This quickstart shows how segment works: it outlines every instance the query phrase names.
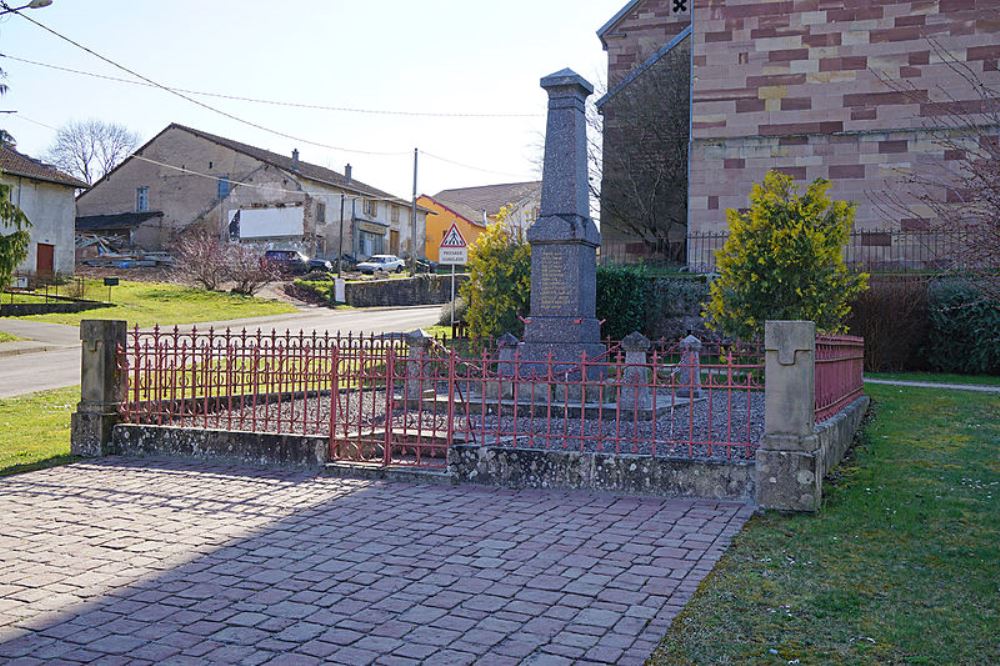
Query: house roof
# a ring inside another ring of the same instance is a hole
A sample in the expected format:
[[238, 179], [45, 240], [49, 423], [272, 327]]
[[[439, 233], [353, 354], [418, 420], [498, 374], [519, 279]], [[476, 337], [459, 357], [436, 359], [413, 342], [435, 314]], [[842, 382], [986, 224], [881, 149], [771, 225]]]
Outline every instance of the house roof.
[[88, 184], [74, 177], [68, 175], [49, 165], [21, 153], [7, 146], [0, 146], [0, 168], [4, 173], [47, 182], [74, 188], [89, 188]]
[[639, 4], [643, 0], [630, 0], [610, 19], [602, 26], [598, 29], [597, 34], [603, 44], [604, 40], [604, 36], [623, 18]]
[[144, 222], [152, 218], [163, 217], [163, 213], [159, 211], [102, 215], [97, 215], [77, 217], [75, 227], [78, 232], [87, 232], [105, 230], [114, 230], [129, 229], [137, 227]]
[[[342, 174], [328, 168], [306, 162], [300, 160], [296, 166], [291, 155], [284, 155], [176, 123], [171, 124], [138, 149], [135, 154], [140, 154], [160, 136], [171, 129], [181, 130], [240, 153], [285, 171], [296, 174], [306, 179], [340, 188], [363, 195], [391, 200], [402, 205], [409, 205], [409, 201], [400, 198], [353, 178], [349, 180]], [[105, 176], [106, 179], [114, 170]]]
[[484, 210], [488, 216], [495, 215], [505, 205], [518, 202], [539, 192], [541, 188], [541, 181], [522, 182], [443, 190], [430, 198], [458, 213], [472, 222], [481, 223]]
[[596, 106], [599, 110], [611, 99], [647, 70], [659, 61], [692, 33], [692, 26], [689, 24], [679, 33], [673, 37], [670, 41], [655, 52], [641, 64], [634, 69], [625, 77], [596, 102]]

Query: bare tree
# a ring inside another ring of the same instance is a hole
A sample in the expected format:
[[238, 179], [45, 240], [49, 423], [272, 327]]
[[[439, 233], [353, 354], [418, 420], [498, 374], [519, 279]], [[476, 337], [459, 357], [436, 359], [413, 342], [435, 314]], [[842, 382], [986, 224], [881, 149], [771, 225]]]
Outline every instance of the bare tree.
[[86, 121], [73, 121], [59, 129], [54, 143], [47, 152], [47, 159], [66, 173], [73, 175], [90, 184], [100, 179], [115, 167], [136, 149], [139, 144], [139, 135], [120, 124], [91, 119]]
[[686, 42], [672, 51], [624, 86], [611, 90], [612, 95], [601, 108], [603, 117], [588, 113], [592, 194], [601, 200], [602, 229], [613, 228], [634, 237], [645, 245], [649, 253], [678, 262], [682, 262], [687, 223], [687, 156], [689, 136], [690, 72]]
[[898, 220], [904, 217], [926, 221], [926, 225], [949, 239], [947, 250], [950, 256], [940, 258], [968, 273], [980, 287], [983, 295], [994, 300], [1000, 300], [1000, 89], [986, 81], [985, 73], [976, 72], [970, 64], [951, 53], [936, 40], [930, 39], [929, 43], [934, 56], [951, 71], [950, 84], [931, 91], [918, 89], [909, 79], [898, 79], [881, 72], [874, 72], [887, 87], [906, 96], [922, 107], [921, 114], [927, 119], [926, 128], [942, 152], [942, 158], [933, 164], [918, 164], [912, 169], [899, 173], [896, 187], [871, 197], [886, 219]]
[[224, 254], [226, 246], [217, 236], [202, 230], [192, 230], [181, 235], [173, 249], [175, 260], [175, 274], [180, 281], [199, 286], [209, 290], [217, 290], [228, 278], [228, 269]]
[[226, 255], [227, 270], [229, 279], [233, 282], [232, 292], [241, 295], [252, 296], [264, 287], [278, 280], [280, 276], [277, 267], [269, 262], [263, 261], [259, 249], [237, 243], [228, 244]]
[[276, 281], [280, 276], [276, 267], [263, 261], [259, 250], [249, 246], [223, 241], [218, 236], [203, 229], [193, 229], [182, 234], [173, 248], [175, 259], [174, 276], [181, 281], [210, 290], [217, 290], [227, 283], [232, 283], [232, 293], [251, 296], [265, 286]]

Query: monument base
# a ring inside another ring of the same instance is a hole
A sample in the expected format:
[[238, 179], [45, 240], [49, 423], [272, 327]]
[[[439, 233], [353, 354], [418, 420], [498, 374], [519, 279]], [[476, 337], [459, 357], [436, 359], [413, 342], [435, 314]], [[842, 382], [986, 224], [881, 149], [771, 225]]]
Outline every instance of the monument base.
[[[522, 362], [519, 374], [524, 377], [543, 376], [548, 372], [548, 359], [553, 361], [552, 371], [562, 373], [579, 370], [580, 362], [585, 358], [589, 361], [607, 362], [605, 345], [600, 342], [600, 322], [594, 318], [583, 319], [558, 316], [532, 316], [526, 325], [524, 340], [519, 349], [519, 355]], [[599, 378], [604, 374], [601, 368], [591, 367], [587, 371], [588, 378]], [[528, 361], [544, 361], [538, 365], [526, 363]]]

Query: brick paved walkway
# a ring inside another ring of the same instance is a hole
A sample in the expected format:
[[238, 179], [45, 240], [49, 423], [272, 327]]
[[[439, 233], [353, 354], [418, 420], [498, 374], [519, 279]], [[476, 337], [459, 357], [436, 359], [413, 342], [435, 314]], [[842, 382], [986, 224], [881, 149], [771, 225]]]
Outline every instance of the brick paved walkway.
[[0, 479], [0, 662], [37, 663], [44, 661], [120, 663], [288, 662], [481, 664], [597, 662], [640, 663], [649, 655], [674, 616], [750, 513], [740, 504], [571, 493], [373, 483], [282, 472], [159, 461], [131, 462], [110, 459]]

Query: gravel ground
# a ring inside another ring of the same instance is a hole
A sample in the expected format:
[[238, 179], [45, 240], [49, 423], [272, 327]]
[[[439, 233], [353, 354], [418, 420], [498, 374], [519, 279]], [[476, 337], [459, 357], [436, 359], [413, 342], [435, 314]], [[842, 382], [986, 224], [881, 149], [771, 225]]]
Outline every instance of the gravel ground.
[[[762, 392], [747, 393], [713, 392], [710, 398], [663, 411], [657, 419], [635, 420], [627, 413], [616, 419], [614, 409], [604, 409], [600, 417], [581, 418], [578, 414], [567, 419], [556, 413], [549, 418], [545, 413], [527, 414], [522, 408], [516, 420], [512, 414], [483, 413], [482, 405], [473, 402], [467, 409], [456, 404], [455, 413], [456, 440], [479, 441], [485, 431], [485, 441], [515, 448], [570, 450], [711, 459], [747, 459], [753, 457], [747, 445], [756, 445], [763, 435], [764, 415], [764, 397]], [[213, 413], [208, 416], [208, 428], [325, 435], [330, 433], [331, 401], [328, 395], [253, 407], [249, 405]], [[385, 432], [388, 402], [385, 391], [340, 394], [336, 413], [337, 433], [354, 437], [358, 433]], [[447, 415], [445, 405], [404, 408], [398, 400], [392, 407], [391, 426], [395, 432], [419, 431], [423, 438], [443, 437], [447, 432]], [[201, 416], [174, 420], [175, 425], [205, 427], [205, 419]]]

